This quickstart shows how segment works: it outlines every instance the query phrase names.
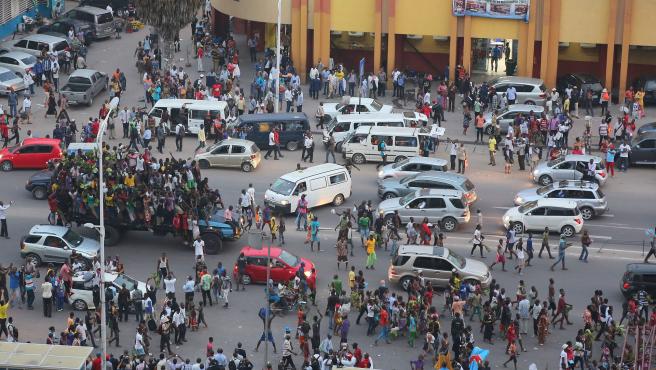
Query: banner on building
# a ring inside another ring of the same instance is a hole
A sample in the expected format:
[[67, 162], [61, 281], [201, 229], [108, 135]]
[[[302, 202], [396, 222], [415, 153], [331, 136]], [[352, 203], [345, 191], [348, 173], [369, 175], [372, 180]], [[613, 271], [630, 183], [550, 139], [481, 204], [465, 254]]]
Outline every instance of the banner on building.
[[464, 16], [466, 15], [492, 18], [513, 19], [522, 20], [528, 22], [529, 18], [529, 10], [530, 0], [452, 0], [452, 10], [454, 16]]

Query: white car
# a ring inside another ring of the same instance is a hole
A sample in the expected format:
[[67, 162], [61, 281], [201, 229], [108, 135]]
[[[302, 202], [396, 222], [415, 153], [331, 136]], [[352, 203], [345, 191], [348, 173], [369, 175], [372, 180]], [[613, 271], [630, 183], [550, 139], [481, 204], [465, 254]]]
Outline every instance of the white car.
[[503, 224], [506, 229], [512, 228], [518, 236], [527, 230], [536, 231], [543, 231], [547, 226], [551, 232], [559, 232], [569, 238], [582, 230], [584, 221], [576, 201], [565, 199], [559, 199], [545, 198], [527, 202], [520, 206], [511, 208], [507, 210], [503, 217]]
[[324, 116], [324, 123], [328, 123], [334, 117], [339, 114], [356, 113], [390, 113], [393, 109], [393, 105], [385, 105], [372, 98], [365, 98], [344, 96], [340, 103], [323, 102]]
[[[96, 273], [90, 271], [76, 272], [73, 278], [73, 284], [71, 288], [71, 295], [69, 299], [74, 309], [81, 311], [92, 310], [96, 308], [93, 301], [93, 281]], [[118, 302], [118, 293], [124, 283], [126, 287], [131, 293], [135, 288], [140, 290], [145, 298], [146, 290], [146, 284], [122, 273], [105, 272], [105, 280], [106, 286], [111, 286], [115, 288], [115, 293], [113, 299], [116, 305]], [[131, 304], [128, 311], [133, 311]]]
[[36, 57], [30, 54], [24, 52], [14, 51], [0, 55], [0, 67], [3, 67], [17, 73], [22, 77], [28, 70], [33, 68], [37, 61]]
[[18, 76], [18, 74], [11, 70], [5, 68], [0, 66], [0, 95], [7, 95], [12, 89], [16, 92], [22, 91], [27, 89], [22, 78]]
[[416, 174], [421, 172], [432, 171], [437, 171], [446, 172], [448, 169], [446, 160], [438, 158], [426, 157], [416, 156], [418, 157], [412, 157], [398, 162], [386, 165], [379, 170], [378, 175], [379, 180], [394, 178], [398, 179], [407, 176]]

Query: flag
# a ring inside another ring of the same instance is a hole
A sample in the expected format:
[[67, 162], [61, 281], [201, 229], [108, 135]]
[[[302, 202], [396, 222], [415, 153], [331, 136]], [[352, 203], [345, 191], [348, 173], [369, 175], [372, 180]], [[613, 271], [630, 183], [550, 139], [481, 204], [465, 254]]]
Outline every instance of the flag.
[[480, 365], [481, 367], [483, 363], [487, 357], [489, 353], [489, 350], [480, 348], [481, 347], [474, 347], [471, 353], [469, 360], [469, 369], [472, 370], [478, 370]]

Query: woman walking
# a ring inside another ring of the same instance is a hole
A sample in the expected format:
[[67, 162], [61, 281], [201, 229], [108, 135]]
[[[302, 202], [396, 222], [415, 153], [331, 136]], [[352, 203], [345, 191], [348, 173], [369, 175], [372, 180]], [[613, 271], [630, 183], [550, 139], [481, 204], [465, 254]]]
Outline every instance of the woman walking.
[[549, 329], [549, 320], [546, 308], [542, 308], [539, 315], [538, 322], [538, 342], [540, 346], [544, 345]]
[[366, 250], [367, 254], [366, 269], [375, 269], [374, 266], [376, 262], [377, 258], [375, 250], [375, 246], [376, 244], [375, 240], [374, 235], [370, 235], [366, 243]]

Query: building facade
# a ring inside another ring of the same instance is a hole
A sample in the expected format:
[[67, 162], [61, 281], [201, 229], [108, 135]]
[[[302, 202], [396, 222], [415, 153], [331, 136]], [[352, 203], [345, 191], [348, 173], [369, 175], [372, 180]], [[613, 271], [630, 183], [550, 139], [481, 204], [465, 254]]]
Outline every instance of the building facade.
[[[389, 74], [393, 68], [406, 68], [440, 75], [446, 72], [452, 79], [456, 65], [463, 65], [468, 71], [487, 67], [481, 61], [489, 47], [489, 40], [510, 41], [513, 59], [517, 62], [517, 75], [540, 77], [550, 86], [554, 86], [558, 77], [566, 73], [588, 73], [597, 76], [607, 88], [624, 89], [637, 77], [656, 73], [656, 34], [648, 31], [656, 9], [656, 0], [523, 0], [528, 8], [528, 20], [489, 18], [468, 15], [455, 17], [453, 7], [465, 0], [282, 0], [282, 23], [291, 28], [289, 45], [295, 66], [304, 71], [321, 59], [325, 65], [330, 58], [350, 68], [357, 68], [358, 61], [364, 57], [369, 71], [385, 68]], [[230, 15], [234, 31], [259, 35], [266, 47], [274, 47], [277, 10], [277, 0], [212, 0], [217, 28], [225, 31]], [[509, 0], [472, 0], [481, 3], [502, 3]]]

